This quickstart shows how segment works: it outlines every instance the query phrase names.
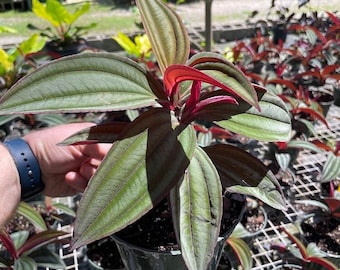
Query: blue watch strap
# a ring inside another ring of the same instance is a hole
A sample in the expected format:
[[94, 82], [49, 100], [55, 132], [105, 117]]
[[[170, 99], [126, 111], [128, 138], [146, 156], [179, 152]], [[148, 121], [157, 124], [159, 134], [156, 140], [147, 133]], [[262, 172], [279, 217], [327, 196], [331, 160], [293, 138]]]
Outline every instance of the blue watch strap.
[[43, 189], [44, 185], [41, 179], [41, 173], [39, 164], [30, 147], [27, 142], [20, 138], [15, 139], [3, 142], [4, 146], [8, 149], [15, 162], [19, 175], [20, 179], [21, 191], [21, 199], [26, 200], [40, 193]]

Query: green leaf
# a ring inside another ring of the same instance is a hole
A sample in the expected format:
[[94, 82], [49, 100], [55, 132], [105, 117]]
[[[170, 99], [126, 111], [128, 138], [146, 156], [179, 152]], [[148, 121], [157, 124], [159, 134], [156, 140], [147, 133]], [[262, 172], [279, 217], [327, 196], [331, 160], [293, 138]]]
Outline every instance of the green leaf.
[[304, 149], [312, 151], [318, 153], [324, 153], [324, 151], [311, 142], [302, 140], [292, 140], [287, 143], [287, 147], [290, 148]]
[[1, 126], [13, 120], [19, 116], [17, 115], [6, 115], [4, 116], [0, 116], [0, 126]]
[[340, 176], [340, 157], [335, 155], [331, 152], [329, 152], [328, 155], [327, 159], [323, 167], [322, 174], [321, 183], [325, 183], [335, 179], [335, 178]]
[[231, 192], [254, 196], [265, 203], [277, 209], [285, 209], [285, 205], [280, 186], [272, 172], [260, 161], [247, 152], [235, 146], [224, 144], [217, 144], [205, 148], [205, 150], [213, 162], [217, 169], [221, 178], [222, 186]]
[[199, 70], [232, 89], [234, 93], [248, 103], [252, 105], [256, 108], [258, 108], [258, 99], [257, 94], [250, 82], [248, 78], [244, 75], [242, 71], [238, 69], [235, 65], [228, 61], [221, 55], [214, 53], [210, 53], [207, 52], [203, 53], [199, 53], [193, 56], [186, 64]]
[[241, 265], [243, 270], [248, 270], [252, 269], [252, 255], [250, 249], [248, 245], [244, 240], [239, 238], [229, 237], [227, 240], [227, 244], [232, 248], [236, 255]]
[[17, 252], [19, 257], [23, 254], [31, 252], [41, 247], [53, 242], [56, 242], [58, 238], [67, 234], [66, 232], [48, 229], [48, 230], [43, 231], [33, 235], [25, 242], [25, 244], [20, 247]]
[[72, 217], [75, 217], [76, 215], [75, 211], [73, 209], [62, 203], [54, 203], [53, 201], [52, 206], [53, 208], [63, 212], [64, 213]]
[[[54, 26], [57, 27], [60, 25], [60, 21], [54, 19], [54, 18], [47, 10], [45, 5], [43, 4], [38, 0], [32, 0], [32, 10], [36, 16], [46, 20]], [[51, 0], [47, 0], [49, 1]]]
[[175, 228], [175, 232], [179, 231], [182, 255], [189, 269], [199, 269], [206, 270], [209, 262], [213, 256], [220, 230], [220, 226], [222, 215], [222, 189], [218, 173], [210, 159], [200, 147], [197, 147], [184, 178], [171, 192], [171, 204]]
[[24, 55], [40, 51], [44, 46], [46, 42], [45, 38], [42, 37], [37, 33], [32, 35], [29, 38], [20, 43], [19, 48], [20, 53]]
[[161, 0], [143, 1], [140, 0], [136, 2], [142, 17], [143, 24], [151, 44], [152, 50], [156, 57], [162, 73], [163, 73], [167, 67], [173, 64], [184, 64], [187, 60], [189, 55], [190, 43], [185, 27], [180, 17]]
[[143, 68], [131, 60], [120, 57], [110, 53], [85, 53], [62, 58], [49, 63], [35, 70], [26, 77], [13, 86], [0, 100], [0, 114], [29, 113], [64, 112], [77, 112], [122, 110], [147, 106], [155, 104], [156, 97], [153, 93], [149, 84], [151, 79]]
[[67, 119], [62, 115], [58, 114], [38, 114], [40, 115], [36, 115], [35, 120], [43, 123], [49, 125], [47, 126], [52, 126], [59, 125], [67, 123]]
[[37, 270], [37, 265], [32, 258], [25, 256], [21, 256], [21, 257], [16, 260], [15, 259], [14, 266], [14, 270]]
[[280, 167], [283, 171], [287, 170], [291, 162], [291, 155], [292, 154], [283, 152], [284, 153], [279, 152], [275, 152], [275, 158], [278, 163]]
[[127, 127], [126, 131], [114, 145], [90, 182], [82, 198], [75, 223], [74, 247], [78, 247], [114, 233], [137, 220], [165, 197], [176, 183], [180, 180], [192, 157], [196, 144], [195, 132], [191, 126], [185, 128], [178, 126], [168, 110], [158, 108], [150, 110], [141, 115]]
[[39, 230], [45, 230], [47, 229], [46, 224], [43, 218], [42, 217], [32, 206], [25, 202], [20, 202], [19, 206], [17, 209], [17, 213], [23, 216], [29, 221]]
[[26, 230], [21, 230], [23, 231], [18, 231], [11, 234], [10, 236], [12, 240], [16, 250], [17, 250], [21, 247], [22, 247], [29, 237], [29, 232]]
[[291, 119], [288, 111], [282, 100], [277, 96], [269, 92], [263, 92], [263, 90], [258, 91], [260, 111], [257, 110], [242, 100], [238, 100], [239, 105], [227, 104], [223, 104], [219, 105], [215, 104], [214, 108], [212, 108], [214, 113], [225, 113], [224, 120], [217, 122], [218, 125], [238, 134], [259, 140], [266, 141], [285, 141], [290, 138], [291, 128]]
[[51, 251], [50, 249], [46, 248], [41, 248], [39, 249], [34, 251], [29, 254], [30, 259], [31, 258], [35, 261], [38, 266], [42, 267], [46, 267], [54, 269], [65, 269], [66, 267], [65, 263], [64, 262], [60, 257], [59, 255]]
[[86, 2], [88, 3], [83, 3], [81, 6], [77, 7], [77, 8], [73, 14], [69, 13], [69, 16], [65, 16], [64, 19], [66, 23], [70, 25], [74, 23], [79, 17], [86, 13], [90, 10], [90, 6], [91, 6], [90, 2]]

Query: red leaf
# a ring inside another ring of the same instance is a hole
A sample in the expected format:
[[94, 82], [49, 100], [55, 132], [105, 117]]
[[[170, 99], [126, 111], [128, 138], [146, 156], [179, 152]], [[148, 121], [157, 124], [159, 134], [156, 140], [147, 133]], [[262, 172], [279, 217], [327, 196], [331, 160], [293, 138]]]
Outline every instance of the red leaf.
[[212, 96], [214, 97], [209, 97], [204, 99], [197, 103], [194, 107], [188, 108], [185, 107], [184, 112], [183, 110], [182, 120], [181, 122], [185, 123], [189, 123], [196, 119], [200, 119], [200, 114], [204, 113], [204, 109], [214, 104], [238, 104], [238, 103], [235, 99], [235, 98], [228, 96]]
[[332, 65], [326, 66], [322, 71], [321, 73], [323, 77], [327, 75], [328, 75], [333, 72], [338, 68], [339, 68], [339, 64], [334, 64]]
[[327, 204], [333, 216], [340, 218], [340, 200], [335, 198], [324, 198], [324, 200]]
[[0, 240], [4, 245], [13, 258], [16, 259], [18, 258], [18, 255], [15, 247], [13, 241], [9, 235], [4, 229], [0, 229]]
[[179, 83], [188, 80], [199, 81], [211, 84], [211, 85], [216, 86], [233, 94], [237, 96], [240, 95], [228, 86], [218, 81], [195, 68], [183, 65], [170, 65], [166, 70], [164, 74], [164, 82], [166, 90], [168, 97], [172, 97], [178, 93], [178, 87]]
[[319, 120], [327, 126], [327, 128], [329, 128], [328, 124], [326, 120], [322, 114], [312, 109], [308, 108], [295, 108], [290, 111], [294, 114], [303, 113], [301, 112], [309, 114], [313, 119], [317, 119]]
[[326, 11], [326, 13], [332, 21], [336, 26], [340, 26], [340, 21], [336, 15], [334, 13]]
[[199, 100], [200, 95], [201, 83], [200, 81], [194, 81], [191, 88], [191, 93], [189, 99], [186, 101], [185, 110], [193, 111], [191, 110], [195, 107]]
[[272, 79], [267, 81], [267, 84], [278, 84], [283, 85], [292, 90], [296, 93], [298, 90], [296, 86], [290, 81], [283, 79]]

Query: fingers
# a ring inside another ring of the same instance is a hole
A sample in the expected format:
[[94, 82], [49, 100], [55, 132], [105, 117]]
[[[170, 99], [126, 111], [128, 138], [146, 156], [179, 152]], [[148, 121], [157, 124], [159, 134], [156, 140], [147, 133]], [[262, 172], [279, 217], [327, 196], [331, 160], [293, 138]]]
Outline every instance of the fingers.
[[65, 179], [66, 183], [76, 190], [80, 192], [84, 191], [89, 181], [95, 173], [101, 161], [96, 159], [89, 159], [81, 165], [78, 172], [70, 172], [65, 175]]
[[80, 146], [80, 151], [81, 151], [87, 156], [93, 159], [95, 159], [102, 160], [105, 156], [112, 146], [112, 144], [106, 143], [93, 143], [95, 144], [78, 145], [79, 148]]
[[[89, 178], [86, 178], [83, 176], [78, 172], [70, 172], [65, 175], [65, 181], [69, 186], [75, 190], [75, 193], [79, 192], [83, 192], [87, 186]], [[73, 195], [75, 194], [70, 194]]]

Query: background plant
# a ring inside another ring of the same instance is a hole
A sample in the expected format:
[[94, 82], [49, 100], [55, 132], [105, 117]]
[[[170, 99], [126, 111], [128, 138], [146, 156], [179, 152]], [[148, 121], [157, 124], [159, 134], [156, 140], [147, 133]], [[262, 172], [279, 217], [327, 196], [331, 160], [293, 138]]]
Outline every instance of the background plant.
[[85, 3], [78, 7], [74, 12], [70, 12], [69, 10], [65, 8], [61, 2], [54, 0], [47, 0], [45, 5], [38, 0], [32, 0], [32, 6], [33, 4], [32, 10], [36, 16], [45, 20], [50, 24], [50, 27], [45, 28], [41, 29], [31, 24], [27, 24], [30, 29], [38, 30], [42, 36], [48, 37], [52, 41], [57, 42], [59, 45], [64, 46], [70, 44], [86, 34], [89, 29], [95, 27], [97, 23], [92, 23], [88, 25], [84, 26], [75, 26], [74, 24], [79, 18], [81, 16], [89, 11], [90, 7], [90, 3]]

